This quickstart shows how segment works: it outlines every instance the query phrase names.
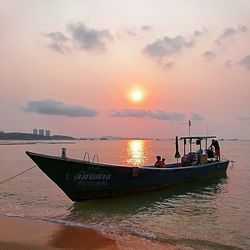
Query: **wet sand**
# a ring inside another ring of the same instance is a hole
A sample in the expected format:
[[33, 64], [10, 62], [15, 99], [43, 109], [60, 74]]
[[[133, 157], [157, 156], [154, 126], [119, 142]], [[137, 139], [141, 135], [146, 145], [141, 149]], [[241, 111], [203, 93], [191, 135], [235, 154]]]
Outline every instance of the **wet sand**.
[[125, 236], [109, 235], [103, 234], [93, 229], [88, 229], [64, 225], [45, 221], [14, 217], [0, 216], [0, 249], [6, 249], [10, 250], [19, 249], [23, 250], [36, 249], [40, 250], [59, 249], [93, 249], [109, 250], [141, 249], [145, 250], [150, 249], [155, 249], [160, 250], [162, 249], [175, 250], [179, 248], [171, 244], [159, 243], [137, 237], [124, 235]]

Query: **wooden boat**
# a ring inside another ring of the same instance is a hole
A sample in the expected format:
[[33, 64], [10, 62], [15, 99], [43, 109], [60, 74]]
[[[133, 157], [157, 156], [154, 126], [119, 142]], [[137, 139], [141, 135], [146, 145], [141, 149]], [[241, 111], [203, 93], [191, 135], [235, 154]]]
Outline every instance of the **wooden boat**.
[[[73, 201], [79, 201], [113, 196], [128, 193], [148, 191], [159, 189], [175, 184], [192, 180], [194, 179], [226, 172], [229, 160], [221, 160], [209, 159], [205, 161], [200, 154], [194, 163], [193, 159], [189, 164], [178, 163], [168, 164], [163, 168], [158, 168], [153, 165], [149, 166], [133, 167], [105, 164], [67, 158], [64, 149], [61, 157], [52, 156], [29, 152], [25, 152], [49, 178]], [[191, 150], [194, 139], [197, 143], [205, 140], [207, 150], [207, 140], [215, 137], [208, 137], [201, 136], [197, 137], [181, 137], [180, 139], [184, 141], [184, 152], [187, 139], [190, 144], [190, 152], [186, 156], [194, 154]], [[176, 138], [176, 159], [180, 157], [178, 150], [178, 138]]]

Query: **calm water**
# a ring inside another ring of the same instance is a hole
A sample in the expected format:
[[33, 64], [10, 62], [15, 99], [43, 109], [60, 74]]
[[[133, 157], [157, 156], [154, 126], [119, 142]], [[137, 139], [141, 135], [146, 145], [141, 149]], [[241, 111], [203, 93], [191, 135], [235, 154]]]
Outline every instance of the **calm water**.
[[[130, 234], [143, 238], [149, 238], [154, 241], [169, 242], [175, 243], [182, 248], [193, 249], [250, 249], [250, 141], [220, 141], [223, 156], [235, 161], [234, 166], [230, 163], [227, 173], [227, 177], [215, 178], [178, 185], [161, 191], [139, 194], [134, 194], [112, 198], [72, 203], [37, 167], [21, 176], [6, 183], [0, 185], [0, 213], [6, 215], [42, 219], [78, 226], [93, 227], [101, 231], [115, 235]], [[26, 150], [42, 153], [60, 155], [61, 147], [66, 147], [68, 156], [82, 159], [85, 152], [89, 152], [91, 160], [97, 153], [101, 162], [129, 165], [152, 164], [155, 160], [155, 155], [163, 155], [170, 162], [174, 162], [174, 141], [155, 141], [130, 140], [126, 141], [78, 141], [73, 144], [54, 144], [40, 143], [25, 145], [0, 145], [0, 182], [5, 179], [35, 165], [25, 154]]]

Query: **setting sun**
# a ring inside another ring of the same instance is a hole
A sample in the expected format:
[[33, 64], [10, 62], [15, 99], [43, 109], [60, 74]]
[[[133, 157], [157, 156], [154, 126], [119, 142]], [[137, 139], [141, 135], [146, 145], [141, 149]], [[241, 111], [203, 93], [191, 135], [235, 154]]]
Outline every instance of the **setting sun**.
[[144, 94], [142, 90], [136, 89], [137, 90], [132, 90], [130, 93], [130, 99], [134, 102], [141, 102], [143, 100], [144, 96]]

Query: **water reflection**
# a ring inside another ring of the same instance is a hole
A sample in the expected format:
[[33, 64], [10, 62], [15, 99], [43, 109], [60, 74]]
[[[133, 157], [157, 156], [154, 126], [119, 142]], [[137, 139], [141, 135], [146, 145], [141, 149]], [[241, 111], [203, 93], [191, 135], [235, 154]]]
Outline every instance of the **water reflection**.
[[[117, 245], [115, 241], [92, 229], [87, 229], [76, 227], [70, 227], [62, 225], [59, 225], [55, 231], [51, 233], [48, 243], [50, 244], [48, 245], [57, 249], [61, 248], [66, 249], [103, 249], [107, 247], [107, 249], [118, 249]], [[46, 248], [41, 248], [44, 249]]]
[[143, 140], [130, 140], [128, 141], [127, 152], [127, 164], [134, 166], [144, 165], [147, 158], [145, 152], [145, 143], [147, 143]]
[[187, 234], [186, 228], [192, 226], [198, 230], [197, 233], [204, 229], [204, 222], [211, 230], [218, 225], [217, 221], [219, 214], [217, 203], [221, 193], [225, 191], [227, 184], [227, 179], [225, 175], [202, 179], [192, 182], [183, 183], [159, 191], [133, 194], [104, 199], [92, 200], [74, 203], [69, 211], [71, 213], [64, 219], [85, 225], [101, 228], [105, 231], [114, 232], [127, 232], [133, 234], [137, 232], [139, 236], [144, 232], [153, 232], [155, 236], [159, 234], [168, 237], [172, 235], [177, 235], [183, 237]]
[[[159, 211], [159, 205], [165, 209], [168, 208], [173, 208], [176, 213], [180, 208], [183, 214], [183, 208], [187, 208], [187, 202], [192, 207], [197, 205], [197, 203], [203, 204], [202, 208], [205, 210], [207, 205], [217, 199], [222, 190], [226, 188], [227, 184], [227, 179], [224, 173], [220, 176], [217, 176], [191, 182], [179, 184], [168, 188], [153, 192], [138, 193], [104, 199], [86, 201], [82, 202], [74, 203], [71, 210], [71, 217], [84, 215], [88, 217], [94, 214], [95, 216], [100, 213], [102, 216], [119, 215], [126, 215], [137, 214], [138, 212], [147, 211], [150, 209]], [[200, 211], [202, 215], [205, 211]]]

